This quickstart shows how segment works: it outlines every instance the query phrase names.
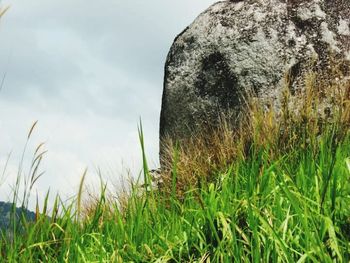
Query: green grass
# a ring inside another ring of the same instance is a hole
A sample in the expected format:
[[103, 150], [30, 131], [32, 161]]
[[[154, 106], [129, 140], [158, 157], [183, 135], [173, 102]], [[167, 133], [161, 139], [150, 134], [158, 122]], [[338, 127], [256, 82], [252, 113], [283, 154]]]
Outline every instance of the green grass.
[[[180, 200], [176, 195], [156, 190], [144, 191], [141, 187], [134, 186], [125, 205], [112, 201], [102, 192], [100, 198], [88, 215], [81, 217], [81, 193], [78, 194], [77, 200], [68, 204], [63, 203], [57, 198], [53, 211], [49, 216], [39, 215], [36, 222], [31, 223], [23, 221], [25, 230], [9, 240], [4, 233], [0, 243], [1, 259], [6, 262], [217, 262], [348, 262], [350, 258], [350, 176], [348, 156], [350, 156], [350, 135], [348, 131], [339, 139], [335, 137], [339, 132], [333, 123], [314, 139], [314, 143], [304, 143], [313, 138], [306, 138], [295, 141], [293, 146], [276, 154], [272, 145], [261, 145], [252, 143], [246, 153], [237, 158], [220, 171], [216, 171], [215, 180], [188, 188]], [[146, 169], [147, 166], [141, 129], [140, 135]], [[176, 181], [176, 167], [171, 173]], [[170, 187], [176, 192], [176, 182]], [[145, 172], [145, 181], [151, 177]]]

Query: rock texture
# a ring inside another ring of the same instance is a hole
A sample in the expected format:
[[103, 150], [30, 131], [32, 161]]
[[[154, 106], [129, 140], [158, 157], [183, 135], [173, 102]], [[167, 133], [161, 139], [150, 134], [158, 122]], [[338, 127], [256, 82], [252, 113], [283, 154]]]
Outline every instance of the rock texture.
[[[288, 87], [292, 95], [300, 93], [304, 73], [311, 67], [321, 69], [328, 68], [331, 54], [340, 59], [345, 65], [350, 63], [350, 0], [251, 0], [239, 1], [219, 1], [204, 12], [176, 38], [168, 55], [165, 67], [165, 73], [160, 126], [160, 139], [167, 135], [176, 139], [180, 139], [189, 135], [193, 130], [206, 124], [215, 124], [219, 114], [228, 110], [237, 115], [244, 110], [243, 97], [247, 92], [255, 94], [262, 103], [272, 102], [275, 107], [279, 105], [282, 91], [286, 86], [286, 73], [290, 74]], [[344, 68], [344, 75], [348, 74]]]

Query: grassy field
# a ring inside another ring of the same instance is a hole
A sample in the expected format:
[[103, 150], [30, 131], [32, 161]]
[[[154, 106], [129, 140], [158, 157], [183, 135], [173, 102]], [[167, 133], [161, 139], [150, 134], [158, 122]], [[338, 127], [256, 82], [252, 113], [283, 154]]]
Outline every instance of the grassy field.
[[[29, 222], [23, 217], [20, 221], [14, 220], [10, 230], [3, 231], [0, 240], [0, 262], [350, 262], [350, 109], [349, 101], [350, 87], [348, 82], [329, 86], [329, 97], [337, 101], [329, 117], [321, 118], [318, 113], [321, 106], [319, 90], [315, 88], [316, 82], [308, 80], [309, 87], [297, 112], [291, 112], [286, 104], [279, 114], [272, 110], [262, 111], [251, 105], [248, 116], [240, 128], [234, 128], [225, 122], [218, 128], [192, 138], [179, 144], [163, 142], [169, 151], [160, 177], [155, 180], [148, 171], [143, 134], [140, 126], [140, 139], [144, 163], [142, 186], [137, 183], [132, 184], [130, 192], [122, 194], [115, 200], [106, 193], [105, 186], [101, 184], [101, 195], [96, 199], [83, 200], [83, 182], [75, 200], [63, 204], [58, 196], [54, 207], [48, 212], [46, 203], [41, 205], [42, 211], [37, 210], [35, 222]], [[39, 146], [34, 159], [34, 167], [40, 164], [41, 155]], [[32, 173], [28, 188], [37, 180], [39, 175]], [[19, 193], [15, 191], [15, 203]]]
[[[153, 179], [148, 170], [143, 134], [140, 126], [140, 140], [144, 163], [142, 185], [138, 183], [132, 184], [129, 192], [119, 194], [117, 198], [112, 198], [105, 192], [106, 186], [101, 182], [101, 196], [83, 201], [83, 178], [76, 199], [68, 203], [62, 202], [58, 195], [52, 209], [47, 208], [48, 194], [45, 204], [38, 204], [34, 221], [30, 221], [24, 216], [20, 216], [14, 205], [9, 227], [0, 231], [0, 262], [350, 262], [350, 82], [338, 81], [321, 85], [312, 73], [306, 80], [306, 93], [301, 96], [298, 109], [294, 112], [290, 110], [288, 94], [281, 112], [259, 109], [254, 102], [248, 106], [247, 115], [240, 127], [232, 127], [224, 120], [221, 126], [189, 139], [179, 144], [169, 141], [164, 142], [167, 152], [160, 178]], [[20, 175], [14, 188], [13, 203], [26, 208], [32, 187], [39, 178], [38, 169], [44, 153], [40, 144], [36, 149], [30, 176], [26, 182], [24, 194], [19, 193]], [[325, 117], [320, 116], [320, 109], [329, 102], [332, 106]], [[0, 9], [0, 18], [6, 10]], [[29, 138], [36, 124], [29, 131]]]

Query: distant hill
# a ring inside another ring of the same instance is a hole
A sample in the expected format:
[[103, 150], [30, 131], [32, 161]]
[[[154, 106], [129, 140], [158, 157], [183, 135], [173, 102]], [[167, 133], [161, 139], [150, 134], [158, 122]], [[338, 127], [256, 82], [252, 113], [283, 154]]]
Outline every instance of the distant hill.
[[[0, 229], [4, 229], [8, 228], [10, 224], [11, 214], [13, 207], [12, 203], [5, 202], [1, 202], [0, 200]], [[25, 215], [28, 221], [33, 221], [35, 220], [35, 213], [30, 211], [26, 209], [18, 208], [16, 208], [16, 219], [17, 217], [18, 219], [23, 211]]]

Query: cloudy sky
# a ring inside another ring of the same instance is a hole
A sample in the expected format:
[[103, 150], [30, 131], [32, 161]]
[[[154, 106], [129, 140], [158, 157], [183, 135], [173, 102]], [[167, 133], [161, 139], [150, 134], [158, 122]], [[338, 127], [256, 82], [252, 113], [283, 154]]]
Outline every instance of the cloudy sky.
[[[46, 154], [41, 169], [46, 172], [36, 185], [36, 190], [41, 201], [49, 187], [54, 194], [58, 191], [64, 198], [76, 193], [84, 169], [88, 168], [88, 179], [89, 183], [98, 181], [96, 169], [101, 169], [104, 179], [117, 183], [120, 176], [129, 168], [136, 177], [141, 168], [137, 126], [141, 117], [144, 128], [147, 154], [151, 167], [158, 167], [158, 132], [164, 64], [167, 53], [175, 36], [185, 28], [199, 13], [207, 8], [215, 0], [102, 0], [98, 1], [74, 0], [3, 0], [0, 5], [11, 7], [0, 22], [0, 83], [4, 76], [4, 80], [0, 94], [0, 200], [11, 200], [11, 187], [16, 176], [28, 132], [34, 121], [38, 120], [37, 126], [29, 143], [25, 161], [24, 171], [28, 171], [29, 163], [36, 146], [45, 141]], [[10, 158], [7, 167], [5, 161]]]

